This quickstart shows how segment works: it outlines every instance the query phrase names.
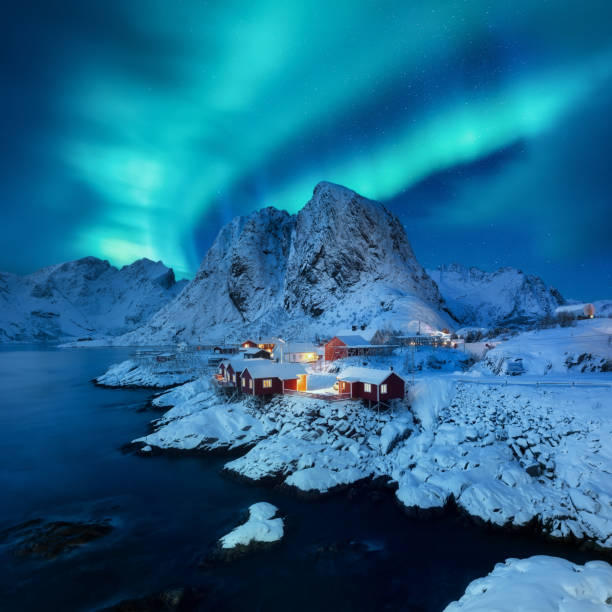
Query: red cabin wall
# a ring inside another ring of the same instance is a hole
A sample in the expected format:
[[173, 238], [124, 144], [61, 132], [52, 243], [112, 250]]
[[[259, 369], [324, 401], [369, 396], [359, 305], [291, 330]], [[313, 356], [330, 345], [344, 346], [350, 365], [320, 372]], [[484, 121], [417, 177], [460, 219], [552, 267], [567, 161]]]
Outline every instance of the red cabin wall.
[[283, 381], [284, 385], [284, 389], [290, 390], [297, 391], [297, 379], [289, 379]]
[[369, 393], [365, 391], [363, 382], [352, 382], [352, 398], [364, 399], [372, 401], [385, 401], [393, 399], [402, 399], [404, 396], [405, 385], [403, 380], [394, 373], [392, 373], [380, 384], [387, 384], [387, 393], [378, 395], [378, 385], [371, 383], [371, 390]]
[[347, 356], [347, 348], [345, 343], [340, 340], [336, 337], [333, 337], [325, 346], [325, 361], [332, 361], [337, 359], [342, 358]]
[[393, 373], [391, 373], [389, 377], [384, 381], [388, 386], [388, 390], [387, 394], [381, 396], [381, 400], [398, 399], [404, 398], [405, 389], [405, 385], [404, 381], [400, 377]]
[[254, 380], [254, 395], [259, 395], [282, 394], [282, 381], [277, 378], [272, 378], [272, 386], [269, 388], [263, 388], [263, 378], [259, 378]]

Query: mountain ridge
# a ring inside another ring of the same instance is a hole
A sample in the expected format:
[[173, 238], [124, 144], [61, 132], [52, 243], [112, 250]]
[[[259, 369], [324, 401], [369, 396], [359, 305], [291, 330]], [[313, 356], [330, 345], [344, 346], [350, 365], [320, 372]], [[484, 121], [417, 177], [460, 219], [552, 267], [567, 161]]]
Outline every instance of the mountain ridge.
[[[366, 328], [371, 336], [380, 327], [389, 325], [394, 319], [399, 329], [405, 326], [409, 318], [416, 330], [420, 320], [425, 327], [439, 328], [449, 323], [448, 315], [442, 310], [443, 302], [436, 286], [416, 259], [399, 219], [379, 203], [368, 199], [347, 188], [323, 181], [317, 185], [309, 202], [295, 215], [269, 207], [231, 221], [220, 232], [205, 257], [194, 279], [178, 298], [164, 307], [143, 327], [118, 340], [130, 344], [203, 341], [208, 338], [237, 337], [240, 333], [263, 334], [282, 334], [299, 338], [330, 334], [356, 325]], [[210, 303], [209, 295], [216, 295], [216, 303]]]
[[173, 270], [162, 263], [143, 258], [120, 268], [111, 265], [108, 261], [91, 256], [76, 260], [50, 265], [26, 275], [17, 275], [0, 271], [0, 342], [55, 342], [65, 339], [123, 334], [143, 323], [168, 301], [176, 297], [186, 285], [188, 281], [176, 281]]

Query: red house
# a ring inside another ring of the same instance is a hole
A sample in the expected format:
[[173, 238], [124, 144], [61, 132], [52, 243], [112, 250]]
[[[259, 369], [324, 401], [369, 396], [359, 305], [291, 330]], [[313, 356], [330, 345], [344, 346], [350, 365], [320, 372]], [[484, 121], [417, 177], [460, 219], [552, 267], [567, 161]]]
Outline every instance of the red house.
[[385, 402], [394, 399], [403, 399], [405, 392], [405, 380], [393, 371], [358, 367], [350, 367], [337, 377], [338, 383], [338, 392], [354, 399], [363, 399], [375, 402]]
[[304, 367], [298, 364], [281, 363], [283, 364], [262, 360], [259, 362], [251, 361], [246, 364], [240, 376], [240, 389], [246, 393], [259, 396], [264, 395], [281, 394], [287, 391], [305, 391], [307, 384], [307, 375]]
[[257, 343], [249, 339], [241, 343], [241, 348], [244, 349], [254, 348], [258, 348], [258, 347]]
[[[237, 386], [239, 382], [241, 373], [246, 366], [245, 360], [240, 357], [232, 359], [227, 359], [221, 362], [218, 368], [218, 378], [220, 374], [220, 380], [225, 383], [229, 383], [230, 385]], [[255, 362], [260, 360], [250, 360]]]
[[328, 361], [360, 355], [368, 354], [372, 344], [359, 335], [348, 335], [346, 336], [334, 336], [325, 346], [325, 360]]

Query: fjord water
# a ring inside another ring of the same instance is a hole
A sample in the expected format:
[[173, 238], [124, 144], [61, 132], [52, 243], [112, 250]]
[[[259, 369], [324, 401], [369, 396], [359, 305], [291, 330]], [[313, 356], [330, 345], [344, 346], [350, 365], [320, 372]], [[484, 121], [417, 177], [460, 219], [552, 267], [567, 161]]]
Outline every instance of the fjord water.
[[[460, 597], [470, 580], [484, 575], [505, 558], [545, 554], [562, 556], [581, 563], [598, 555], [522, 535], [482, 529], [457, 516], [420, 519], [408, 517], [389, 493], [376, 494], [364, 489], [321, 499], [304, 500], [283, 489], [242, 483], [221, 475], [224, 456], [157, 456], [145, 458], [122, 452], [121, 446], [146, 432], [150, 421], [160, 413], [146, 407], [151, 391], [105, 389], [94, 386], [90, 380], [130, 354], [128, 349], [37, 349], [24, 347], [0, 349], [0, 531], [32, 518], [71, 520], [111, 519], [116, 529], [108, 536], [52, 561], [16, 559], [7, 545], [0, 541], [0, 609], [4, 611], [54, 610], [90, 610], [171, 587], [192, 586], [203, 590], [202, 610], [441, 610], [450, 601]], [[259, 551], [239, 560], [198, 567], [214, 542], [241, 521], [248, 504], [266, 500], [278, 506], [287, 523], [284, 541], [271, 549]]]

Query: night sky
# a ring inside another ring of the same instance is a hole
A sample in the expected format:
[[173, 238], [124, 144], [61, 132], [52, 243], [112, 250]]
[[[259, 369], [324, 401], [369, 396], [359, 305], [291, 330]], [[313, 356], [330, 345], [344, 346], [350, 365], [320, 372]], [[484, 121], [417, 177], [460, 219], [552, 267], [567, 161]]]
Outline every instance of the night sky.
[[233, 217], [269, 204], [295, 213], [306, 202], [320, 179], [338, 182], [385, 203], [401, 217], [419, 260], [428, 268], [454, 261], [491, 270], [506, 264], [540, 275], [568, 297], [591, 300], [612, 295], [612, 1], [567, 2], [511, 1], [488, 2], [288, 1], [67, 0], [22, 1], [3, 4], [1, 17], [0, 174], [0, 269], [24, 274], [44, 265], [93, 254], [120, 266], [142, 256], [162, 260], [181, 276], [192, 275], [220, 227]]

